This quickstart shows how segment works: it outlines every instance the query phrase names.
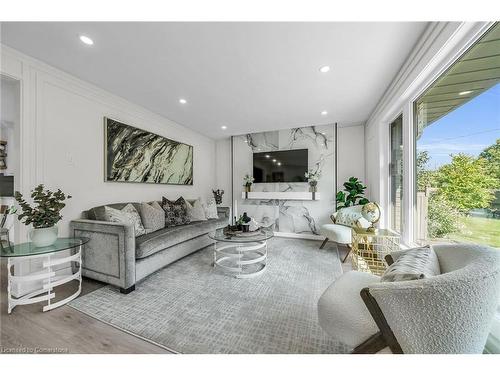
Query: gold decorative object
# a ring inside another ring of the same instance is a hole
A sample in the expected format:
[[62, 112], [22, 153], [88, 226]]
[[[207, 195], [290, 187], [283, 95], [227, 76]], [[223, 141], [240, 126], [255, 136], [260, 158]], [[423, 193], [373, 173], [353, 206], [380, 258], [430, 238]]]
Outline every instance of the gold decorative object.
[[373, 202], [370, 202], [363, 205], [361, 213], [364, 219], [365, 219], [372, 224], [371, 225], [367, 230], [371, 232], [375, 232], [376, 230], [374, 224], [378, 222], [380, 218], [381, 214], [381, 212], [380, 208], [377, 203]]
[[387, 267], [384, 257], [394, 251], [400, 250], [400, 236], [396, 232], [386, 229], [379, 229], [375, 232], [366, 229], [358, 228], [352, 228], [352, 265], [354, 270], [371, 273], [377, 275], [382, 275], [385, 271]]

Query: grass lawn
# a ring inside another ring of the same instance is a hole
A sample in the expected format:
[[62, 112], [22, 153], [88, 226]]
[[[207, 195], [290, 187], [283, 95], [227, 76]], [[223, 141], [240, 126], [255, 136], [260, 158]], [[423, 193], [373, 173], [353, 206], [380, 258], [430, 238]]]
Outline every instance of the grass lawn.
[[495, 219], [476, 217], [466, 217], [462, 219], [464, 226], [464, 230], [458, 233], [455, 233], [448, 236], [449, 239], [465, 242], [471, 242], [478, 243], [500, 248], [500, 219]]

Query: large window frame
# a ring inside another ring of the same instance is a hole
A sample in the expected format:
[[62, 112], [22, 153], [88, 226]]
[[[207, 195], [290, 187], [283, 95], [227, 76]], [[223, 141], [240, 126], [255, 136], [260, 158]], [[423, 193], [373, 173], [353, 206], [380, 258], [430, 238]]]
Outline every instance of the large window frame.
[[[378, 197], [382, 208], [387, 214], [382, 217], [381, 225], [391, 226], [389, 217], [391, 201], [390, 190], [390, 172], [389, 168], [391, 151], [390, 146], [390, 125], [399, 114], [403, 113], [403, 216], [405, 224], [401, 232], [402, 247], [416, 247], [417, 216], [416, 155], [416, 126], [414, 104], [434, 83], [440, 77], [471, 47], [493, 26], [496, 22], [480, 22], [471, 24], [463, 23], [454, 34], [449, 38], [454, 40], [439, 52], [426, 66], [419, 66], [417, 62], [412, 68], [421, 70], [410, 80], [410, 72], [405, 78], [397, 77], [393, 92], [389, 89], [388, 99], [383, 101], [384, 105], [379, 110], [377, 107], [372, 123], [382, 125], [378, 128], [379, 146], [383, 151], [380, 157], [380, 179], [378, 187], [380, 193]], [[486, 348], [487, 352], [500, 353], [500, 308], [499, 307]], [[405, 90], [397, 93], [403, 84], [397, 80], [407, 79]], [[409, 69], [407, 65], [402, 70]]]

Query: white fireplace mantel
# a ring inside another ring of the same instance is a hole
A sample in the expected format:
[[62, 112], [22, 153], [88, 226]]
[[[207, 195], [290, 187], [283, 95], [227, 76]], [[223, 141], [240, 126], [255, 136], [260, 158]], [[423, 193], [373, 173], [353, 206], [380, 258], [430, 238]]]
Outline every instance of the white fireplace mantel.
[[242, 192], [242, 199], [263, 200], [273, 200], [271, 199], [280, 200], [290, 200], [311, 201], [320, 199], [320, 193], [288, 191], [284, 192]]

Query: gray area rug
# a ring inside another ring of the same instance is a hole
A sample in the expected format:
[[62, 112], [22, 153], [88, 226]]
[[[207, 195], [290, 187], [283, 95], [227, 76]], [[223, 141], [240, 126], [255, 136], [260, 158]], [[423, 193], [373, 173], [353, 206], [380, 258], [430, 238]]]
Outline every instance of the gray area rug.
[[152, 275], [137, 285], [135, 291], [127, 295], [120, 294], [117, 288], [106, 286], [70, 302], [70, 306], [99, 320], [176, 352], [184, 353], [345, 353], [350, 349], [325, 334], [317, 322], [317, 301], [322, 293], [342, 272], [338, 251], [334, 248], [320, 250], [318, 241], [278, 238], [273, 238], [268, 243], [268, 264], [265, 273], [253, 279], [234, 279], [211, 267], [213, 254], [211, 246], [182, 259]]

